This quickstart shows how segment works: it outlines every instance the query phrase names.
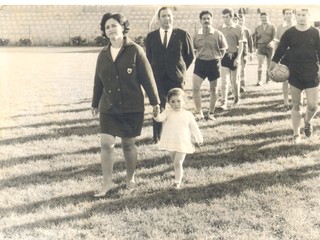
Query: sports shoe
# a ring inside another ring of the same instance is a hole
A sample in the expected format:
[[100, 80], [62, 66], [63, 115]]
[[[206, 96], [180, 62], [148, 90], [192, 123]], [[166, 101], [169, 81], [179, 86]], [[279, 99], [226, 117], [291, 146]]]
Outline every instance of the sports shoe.
[[226, 101], [222, 101], [221, 104], [220, 108], [223, 110], [227, 110], [227, 105]]
[[301, 142], [301, 138], [300, 135], [294, 135], [292, 139], [293, 144], [299, 144]]
[[195, 115], [195, 119], [198, 121], [204, 120], [204, 115], [202, 111], [200, 113], [196, 113]]
[[306, 136], [306, 137], [310, 137], [312, 134], [313, 130], [313, 126], [309, 123], [305, 123], [304, 132]]
[[291, 110], [291, 106], [289, 105], [284, 105], [281, 109], [281, 111], [286, 112], [290, 110]]
[[234, 104], [237, 105], [240, 103], [240, 98], [239, 97], [235, 97], [234, 100]]
[[210, 113], [210, 111], [207, 115], [206, 119], [209, 121], [215, 121], [216, 119], [213, 114], [214, 113]]

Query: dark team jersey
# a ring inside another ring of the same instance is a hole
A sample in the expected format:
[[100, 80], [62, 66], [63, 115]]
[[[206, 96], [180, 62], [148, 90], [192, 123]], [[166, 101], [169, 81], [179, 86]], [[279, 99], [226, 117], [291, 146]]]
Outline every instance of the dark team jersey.
[[280, 40], [280, 43], [274, 55], [272, 60], [275, 62], [279, 62], [288, 49], [290, 49], [289, 62], [294, 64], [297, 63], [314, 63], [319, 61], [320, 55], [320, 33], [318, 29], [311, 27], [305, 31], [300, 31], [295, 28], [297, 27], [292, 27], [286, 31], [282, 36]]

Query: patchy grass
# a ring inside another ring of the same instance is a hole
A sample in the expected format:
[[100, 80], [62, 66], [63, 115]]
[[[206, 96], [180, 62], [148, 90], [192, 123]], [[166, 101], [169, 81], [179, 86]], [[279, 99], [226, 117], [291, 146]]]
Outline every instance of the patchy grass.
[[[256, 87], [256, 60], [249, 64], [247, 86], [241, 104], [226, 111], [216, 110], [217, 122], [199, 122], [205, 141], [203, 147], [186, 158], [183, 188], [177, 192], [170, 188], [174, 176], [173, 167], [166, 152], [160, 151], [152, 143], [151, 108], [147, 106], [145, 125], [142, 135], [138, 140], [139, 162], [136, 174], [138, 186], [133, 193], [125, 189], [125, 169], [122, 152], [117, 143], [114, 171], [114, 181], [118, 186], [107, 198], [93, 199], [93, 191], [99, 188], [102, 181], [100, 162], [100, 144], [98, 119], [91, 117], [90, 111], [93, 77], [97, 55], [96, 51], [79, 52], [73, 51], [69, 52], [59, 49], [24, 50], [21, 54], [8, 49], [0, 49], [1, 96], [0, 121], [0, 239], [236, 239], [318, 239], [320, 235], [320, 200], [319, 123], [318, 118], [314, 121], [315, 134], [309, 139], [303, 138], [299, 146], [291, 145], [291, 132], [290, 112], [281, 112], [282, 97], [280, 84], [274, 83]], [[192, 111], [191, 80], [192, 70], [190, 68], [186, 88], [188, 98], [187, 109]], [[204, 109], [209, 105], [208, 82], [204, 82], [202, 92]]]

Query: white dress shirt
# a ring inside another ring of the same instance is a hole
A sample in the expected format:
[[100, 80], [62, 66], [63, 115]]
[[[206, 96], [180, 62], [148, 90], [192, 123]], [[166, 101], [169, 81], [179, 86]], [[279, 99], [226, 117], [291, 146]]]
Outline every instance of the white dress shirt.
[[[160, 36], [162, 44], [163, 44], [164, 40], [165, 32], [166, 31], [162, 28], [159, 29], [160, 33]], [[167, 31], [167, 46], [168, 46], [170, 39], [170, 38], [172, 34], [172, 28], [169, 28]]]

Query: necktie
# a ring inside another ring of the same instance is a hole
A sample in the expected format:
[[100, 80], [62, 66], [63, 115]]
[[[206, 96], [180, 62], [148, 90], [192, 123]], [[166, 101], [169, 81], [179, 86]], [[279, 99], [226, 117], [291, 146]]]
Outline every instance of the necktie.
[[167, 45], [167, 32], [169, 31], [165, 30], [165, 33], [163, 43], [163, 45], [166, 49]]

